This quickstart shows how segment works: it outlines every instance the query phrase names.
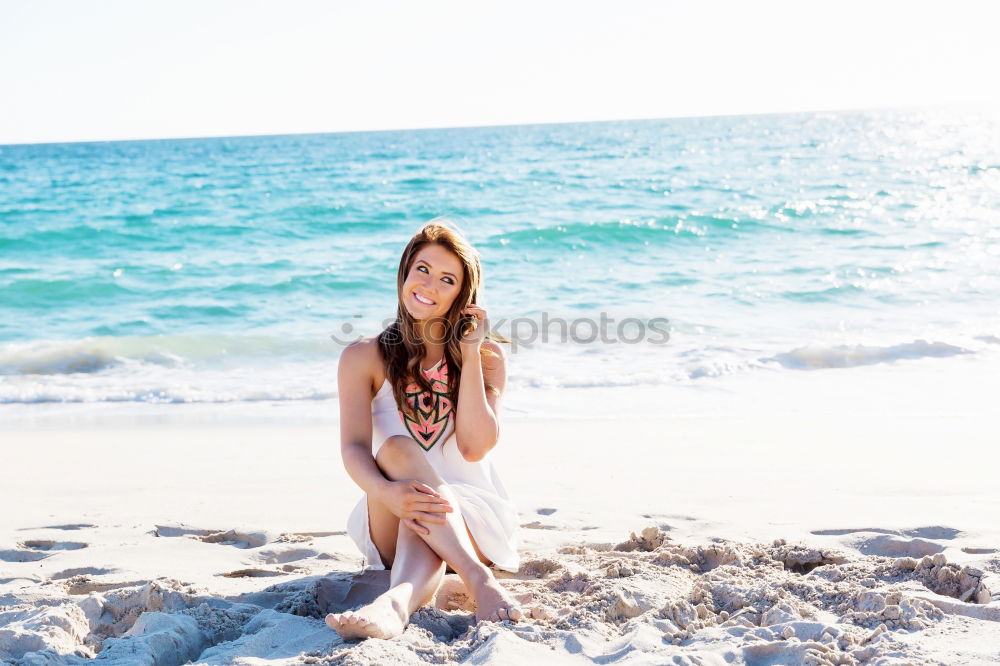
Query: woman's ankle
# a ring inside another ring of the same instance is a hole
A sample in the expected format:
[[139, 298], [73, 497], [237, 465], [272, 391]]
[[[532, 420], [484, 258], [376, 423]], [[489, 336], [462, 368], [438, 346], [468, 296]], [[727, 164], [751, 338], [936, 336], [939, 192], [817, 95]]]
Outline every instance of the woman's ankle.
[[409, 607], [411, 603], [411, 595], [397, 588], [392, 588], [384, 593], [384, 596], [393, 608], [402, 618], [405, 624], [407, 623], [410, 615]]
[[479, 587], [489, 582], [493, 577], [491, 570], [483, 564], [477, 560], [470, 564], [468, 570], [461, 571], [457, 572], [470, 591]]

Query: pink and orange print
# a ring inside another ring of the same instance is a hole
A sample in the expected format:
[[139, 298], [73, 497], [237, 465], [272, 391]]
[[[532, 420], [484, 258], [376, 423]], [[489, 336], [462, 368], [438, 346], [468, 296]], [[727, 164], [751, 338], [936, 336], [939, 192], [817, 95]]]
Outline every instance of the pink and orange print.
[[406, 386], [406, 399], [408, 404], [414, 411], [416, 418], [412, 418], [399, 409], [399, 413], [410, 434], [425, 451], [429, 451], [435, 444], [439, 442], [448, 428], [449, 421], [453, 420], [454, 416], [453, 406], [447, 394], [448, 386], [448, 369], [446, 360], [442, 359], [439, 363], [428, 370], [423, 371], [432, 388], [432, 392], [422, 391], [415, 381]]

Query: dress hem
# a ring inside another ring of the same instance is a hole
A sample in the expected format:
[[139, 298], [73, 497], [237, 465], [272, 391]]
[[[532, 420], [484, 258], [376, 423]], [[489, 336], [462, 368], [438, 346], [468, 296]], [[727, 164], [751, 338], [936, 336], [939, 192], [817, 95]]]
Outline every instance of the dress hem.
[[[371, 538], [367, 499], [367, 494], [364, 494], [348, 520], [348, 534], [361, 552], [364, 560], [363, 570], [387, 570], [381, 560], [381, 556]], [[500, 558], [500, 563], [480, 546], [480, 550], [492, 561], [490, 568], [500, 569], [510, 573], [516, 573], [520, 567], [520, 556], [516, 552], [511, 556]], [[474, 532], [475, 530], [463, 513], [463, 517], [470, 532]], [[359, 533], [363, 536], [363, 543], [359, 543], [358, 539]], [[479, 544], [481, 540], [477, 538], [475, 543]]]

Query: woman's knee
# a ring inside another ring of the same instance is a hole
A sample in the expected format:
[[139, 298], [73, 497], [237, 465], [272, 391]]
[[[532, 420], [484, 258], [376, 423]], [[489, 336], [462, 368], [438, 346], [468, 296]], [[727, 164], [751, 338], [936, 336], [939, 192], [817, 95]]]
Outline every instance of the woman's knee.
[[377, 464], [383, 472], [389, 474], [419, 468], [421, 463], [426, 463], [423, 454], [419, 449], [419, 445], [410, 437], [401, 435], [395, 435], [387, 439], [378, 450], [375, 460]]

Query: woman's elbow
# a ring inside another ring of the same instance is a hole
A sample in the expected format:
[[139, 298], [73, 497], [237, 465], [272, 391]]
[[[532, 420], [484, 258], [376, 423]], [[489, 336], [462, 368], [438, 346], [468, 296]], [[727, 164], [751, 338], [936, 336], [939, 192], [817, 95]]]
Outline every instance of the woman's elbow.
[[488, 446], [470, 447], [459, 444], [458, 448], [464, 459], [469, 462], [478, 462], [484, 459], [489, 450], [492, 448], [492, 445]]

